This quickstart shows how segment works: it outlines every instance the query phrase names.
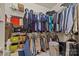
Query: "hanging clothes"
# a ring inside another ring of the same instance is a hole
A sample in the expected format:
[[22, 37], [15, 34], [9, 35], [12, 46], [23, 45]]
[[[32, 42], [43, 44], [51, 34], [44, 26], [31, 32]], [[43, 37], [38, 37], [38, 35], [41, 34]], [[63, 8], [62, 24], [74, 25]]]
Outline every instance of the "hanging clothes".
[[[51, 34], [52, 38], [51, 36], [49, 43], [49, 47], [50, 55], [53, 56], [59, 56], [59, 42], [58, 44], [59, 40], [58, 35], [54, 34], [53, 37]], [[52, 34], [53, 34], [53, 33], [52, 32]]]
[[49, 16], [47, 15], [45, 16], [46, 22], [46, 31], [49, 31], [49, 26], [48, 28], [49, 22]]
[[66, 52], [66, 42], [59, 42], [59, 54], [63, 56], [65, 56]]
[[39, 13], [38, 18], [38, 31], [41, 31], [41, 14], [43, 13]]
[[29, 27], [28, 28], [29, 32], [32, 32], [32, 24], [33, 20], [32, 22], [33, 18], [33, 10], [30, 10], [29, 15], [29, 19], [28, 17], [29, 21], [28, 19], [29, 26], [28, 24]]
[[59, 21], [60, 19], [59, 24], [60, 28], [59, 31], [62, 32], [62, 13], [60, 13], [59, 16]]
[[44, 32], [45, 28], [45, 21], [43, 13], [41, 16], [41, 31]]
[[26, 38], [23, 50], [25, 54], [25, 56], [31, 56], [32, 54], [30, 50], [30, 41], [28, 37], [26, 37]]
[[75, 44], [73, 43], [75, 42], [67, 42], [66, 45], [66, 56], [77, 56], [77, 49]]
[[54, 41], [53, 42], [51, 38], [49, 44], [49, 48], [50, 56], [59, 56], [59, 43]]
[[37, 18], [38, 20], [38, 15], [36, 13], [35, 18], [35, 31], [38, 32], [38, 23]]
[[32, 24], [32, 32], [35, 32], [35, 26], [36, 18], [35, 20], [35, 15], [34, 13], [32, 19], [33, 17], [32, 22], [31, 26]]
[[73, 22], [73, 6], [69, 6], [68, 10], [69, 8], [68, 12], [67, 19], [67, 22], [66, 33], [68, 33], [72, 30]]
[[58, 18], [57, 25], [57, 31], [60, 32], [60, 21], [59, 12], [57, 18]]
[[42, 51], [45, 51], [45, 39], [43, 35], [43, 32], [41, 35], [41, 41], [40, 39], [41, 47]]
[[66, 34], [67, 24], [67, 19], [69, 11], [69, 8], [65, 9], [65, 22], [64, 26], [65, 32]]
[[43, 38], [45, 47], [44, 50], [45, 48], [45, 52], [48, 46], [46, 37], [46, 33], [44, 31], [43, 36]]
[[66, 18], [67, 14], [66, 16], [67, 10], [68, 9], [65, 9], [63, 14], [64, 14], [63, 18], [64, 16], [63, 20], [64, 19], [63, 31], [65, 34], [66, 25], [66, 21], [67, 19]]
[[53, 18], [53, 16], [49, 16], [49, 32], [52, 32], [53, 28], [52, 24]]
[[77, 46], [77, 56], [79, 56], [79, 43], [75, 46]]
[[[25, 9], [25, 13], [23, 18], [23, 26], [25, 30], [27, 30], [27, 33], [29, 29], [28, 29], [28, 16], [30, 16], [28, 15], [29, 14], [29, 10], [27, 8]], [[28, 30], [27, 30], [28, 29]]]
[[64, 22], [65, 24], [64, 13], [66, 11], [62, 11], [62, 26], [61, 24], [62, 28], [62, 32], [64, 32]]
[[37, 55], [36, 54], [35, 42], [35, 38], [36, 40], [35, 35], [36, 34], [31, 33], [27, 34], [29, 35], [30, 43], [30, 50], [33, 56]]
[[28, 34], [30, 41], [30, 50], [33, 55], [33, 51], [32, 44], [33, 46], [32, 38], [32, 34], [30, 33]]
[[57, 24], [58, 20], [58, 14], [56, 12], [54, 15], [54, 21], [53, 19], [54, 27], [54, 31], [57, 32], [58, 26], [58, 22]]
[[45, 39], [46, 37], [45, 44], [47, 45], [45, 45], [47, 50], [48, 48], [49, 50], [49, 39], [47, 33], [45, 33]]
[[30, 20], [29, 19], [30, 30], [31, 32], [35, 32], [35, 21], [36, 21], [34, 12], [32, 11], [34, 10], [30, 10], [29, 18]]
[[59, 13], [59, 20], [60, 32], [63, 32], [64, 20], [64, 12], [63, 11]]
[[35, 42], [36, 53], [40, 53], [41, 52], [41, 48], [40, 39], [40, 34], [39, 33], [35, 33], [37, 34], [36, 37], [37, 35]]
[[77, 56], [77, 51], [76, 40], [75, 40], [72, 38], [70, 39], [66, 42], [66, 56]]
[[76, 5], [73, 7], [74, 11], [74, 16], [73, 14], [74, 20], [73, 31], [74, 33], [78, 32], [78, 13], [77, 15], [78, 12], [77, 7], [79, 6]]
[[34, 32], [32, 35], [32, 42], [33, 54], [31, 55], [36, 55], [36, 51], [35, 44], [36, 37]]
[[58, 19], [59, 21], [58, 16], [59, 14], [57, 13], [56, 25], [56, 32], [59, 32], [59, 26]]

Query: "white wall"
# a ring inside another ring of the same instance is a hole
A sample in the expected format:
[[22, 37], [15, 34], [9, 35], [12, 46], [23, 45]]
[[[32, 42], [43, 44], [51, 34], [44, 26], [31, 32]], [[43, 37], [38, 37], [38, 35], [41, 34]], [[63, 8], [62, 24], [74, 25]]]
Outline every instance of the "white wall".
[[4, 27], [4, 23], [0, 22], [0, 50], [2, 48], [3, 49], [5, 38], [5, 33], [4, 30], [5, 32]]
[[[5, 37], [5, 29], [4, 31], [5, 26], [4, 22], [0, 22], [0, 50], [2, 48], [3, 49]], [[5, 11], [4, 13], [5, 10], [4, 5], [5, 4], [0, 4], [0, 19], [4, 20]]]
[[32, 9], [36, 12], [43, 12], [44, 13], [48, 11], [49, 10], [51, 10], [47, 8], [39, 5], [38, 4], [30, 3], [32, 4], [27, 3], [23, 5], [25, 5], [25, 8]]
[[[11, 7], [11, 3], [6, 3], [5, 6], [5, 14], [8, 14], [6, 15], [10, 17], [10, 15], [22, 16], [25, 14], [17, 11], [13, 11], [10, 7]], [[16, 5], [16, 4], [15, 3], [15, 5]]]
[[[25, 3], [24, 6], [26, 8], [34, 10], [34, 12], [43, 12], [44, 13], [48, 10], [50, 9], [47, 8], [33, 3]], [[5, 6], [5, 12], [8, 16], [11, 15], [22, 16], [20, 17], [24, 16], [24, 13], [16, 11], [14, 11], [10, 8], [11, 4], [12, 3], [6, 3]], [[17, 6], [16, 2], [15, 5], [16, 6]]]
[[5, 9], [4, 5], [6, 5], [1, 3], [0, 4], [0, 18], [4, 18], [4, 14], [6, 13], [4, 13]]

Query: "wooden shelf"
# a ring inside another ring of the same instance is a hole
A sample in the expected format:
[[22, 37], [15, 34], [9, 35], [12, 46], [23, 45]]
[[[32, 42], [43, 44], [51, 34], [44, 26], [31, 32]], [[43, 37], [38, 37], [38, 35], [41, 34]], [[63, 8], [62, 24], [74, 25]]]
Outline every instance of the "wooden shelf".
[[14, 32], [16, 33], [12, 33], [12, 36], [17, 35], [26, 35], [26, 33], [18, 32]]

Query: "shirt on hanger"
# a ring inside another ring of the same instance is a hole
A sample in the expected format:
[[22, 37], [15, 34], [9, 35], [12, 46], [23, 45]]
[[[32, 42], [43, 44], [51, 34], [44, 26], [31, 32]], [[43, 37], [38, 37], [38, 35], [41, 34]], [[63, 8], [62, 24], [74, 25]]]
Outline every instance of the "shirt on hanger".
[[52, 32], [53, 27], [52, 26], [53, 16], [49, 16], [49, 31]]
[[73, 24], [73, 7], [72, 5], [69, 9], [69, 14], [66, 16], [68, 16], [67, 21], [67, 28], [66, 32], [69, 33], [71, 31]]
[[79, 6], [76, 5], [72, 8], [74, 9], [73, 12], [74, 10], [74, 15], [73, 16], [74, 20], [73, 31], [74, 33], [78, 31], [78, 18], [76, 17], [78, 17], [77, 13], [78, 13], [77, 7]]

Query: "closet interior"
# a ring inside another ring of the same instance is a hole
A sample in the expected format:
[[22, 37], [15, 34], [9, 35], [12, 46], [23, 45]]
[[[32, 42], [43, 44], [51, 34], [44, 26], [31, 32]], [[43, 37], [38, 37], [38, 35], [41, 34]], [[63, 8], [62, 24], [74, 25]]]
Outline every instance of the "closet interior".
[[18, 4], [14, 3], [16, 4], [12, 4], [8, 3], [10, 4], [5, 4], [5, 46], [4, 55], [9, 56], [79, 56], [79, 41], [78, 36], [79, 38], [78, 34], [79, 30], [78, 32], [79, 23], [78, 25], [79, 19], [79, 5], [75, 3], [32, 3], [26, 4], [28, 3], [23, 4], [19, 3]]

